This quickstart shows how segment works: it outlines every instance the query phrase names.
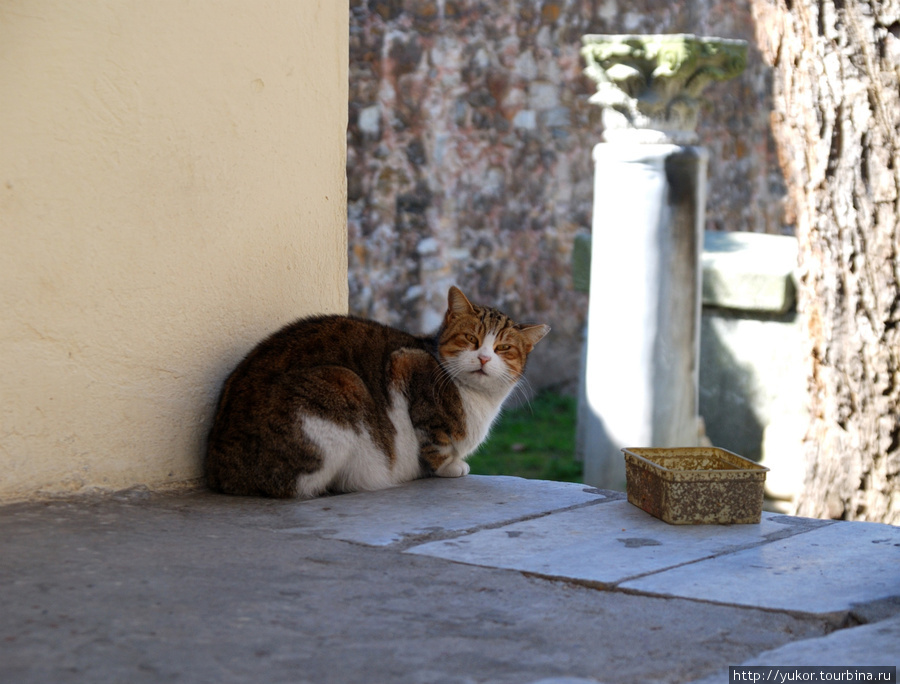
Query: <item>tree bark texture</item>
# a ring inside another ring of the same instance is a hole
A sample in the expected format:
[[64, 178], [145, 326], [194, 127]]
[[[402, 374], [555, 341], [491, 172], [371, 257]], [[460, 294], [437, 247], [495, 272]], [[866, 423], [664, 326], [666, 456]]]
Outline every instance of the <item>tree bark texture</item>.
[[900, 525], [900, 241], [900, 29], [900, 3], [894, 0], [752, 0], [760, 49], [774, 68], [774, 109], [772, 123], [789, 192], [789, 199], [800, 245], [800, 281], [799, 304], [805, 329], [811, 421], [806, 438], [807, 471], [796, 509], [799, 514], [819, 517], [881, 521]]

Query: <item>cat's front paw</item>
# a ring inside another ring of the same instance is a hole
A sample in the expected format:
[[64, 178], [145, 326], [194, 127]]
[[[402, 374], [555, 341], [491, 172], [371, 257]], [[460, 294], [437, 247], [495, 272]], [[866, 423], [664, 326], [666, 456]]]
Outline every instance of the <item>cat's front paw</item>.
[[465, 461], [459, 460], [450, 460], [438, 468], [435, 472], [436, 475], [440, 477], [461, 477], [467, 475], [470, 471], [470, 467]]

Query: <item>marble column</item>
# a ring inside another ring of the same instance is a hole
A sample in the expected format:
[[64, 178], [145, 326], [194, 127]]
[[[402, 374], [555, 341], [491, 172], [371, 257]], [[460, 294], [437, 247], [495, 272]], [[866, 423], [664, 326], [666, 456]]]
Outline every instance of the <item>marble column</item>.
[[604, 141], [594, 147], [595, 174], [589, 310], [584, 390], [578, 428], [587, 484], [624, 490], [625, 479], [621, 447], [697, 446], [702, 430], [698, 410], [701, 271], [700, 256], [705, 211], [707, 151], [695, 145], [700, 93], [708, 84], [734, 77], [745, 67], [746, 42], [684, 35], [616, 36], [590, 35], [583, 37], [586, 73], [598, 86], [590, 101], [603, 107]]

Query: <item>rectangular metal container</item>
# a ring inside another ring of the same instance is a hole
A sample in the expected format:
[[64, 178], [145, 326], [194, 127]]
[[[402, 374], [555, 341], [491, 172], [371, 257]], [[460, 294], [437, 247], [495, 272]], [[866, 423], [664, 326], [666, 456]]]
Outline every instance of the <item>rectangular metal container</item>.
[[724, 449], [712, 447], [687, 447], [683, 448], [622, 448], [626, 464], [626, 488], [628, 501], [654, 516], [670, 524], [721, 524], [760, 523], [767, 468]]

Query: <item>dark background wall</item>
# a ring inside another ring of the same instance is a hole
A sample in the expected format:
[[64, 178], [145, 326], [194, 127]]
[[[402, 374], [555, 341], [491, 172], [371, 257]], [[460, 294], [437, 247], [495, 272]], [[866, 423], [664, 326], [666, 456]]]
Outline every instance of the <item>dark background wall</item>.
[[750, 40], [749, 68], [738, 80], [709, 87], [699, 135], [710, 153], [707, 229], [787, 233], [784, 216], [784, 189], [769, 128], [770, 75], [753, 43], [753, 19], [744, 0], [695, 0], [679, 3], [668, 0], [550, 0], [478, 2], [474, 0], [351, 0], [348, 168], [350, 311], [417, 332], [435, 329], [444, 310], [448, 286], [456, 283], [475, 301], [499, 307], [520, 320], [549, 323], [554, 331], [536, 350], [528, 373], [533, 387], [575, 388], [587, 295], [573, 291], [570, 264], [574, 235], [590, 231], [592, 204], [592, 146], [601, 140], [598, 109], [586, 102], [594, 88], [581, 72], [580, 39], [584, 33], [688, 33]]

